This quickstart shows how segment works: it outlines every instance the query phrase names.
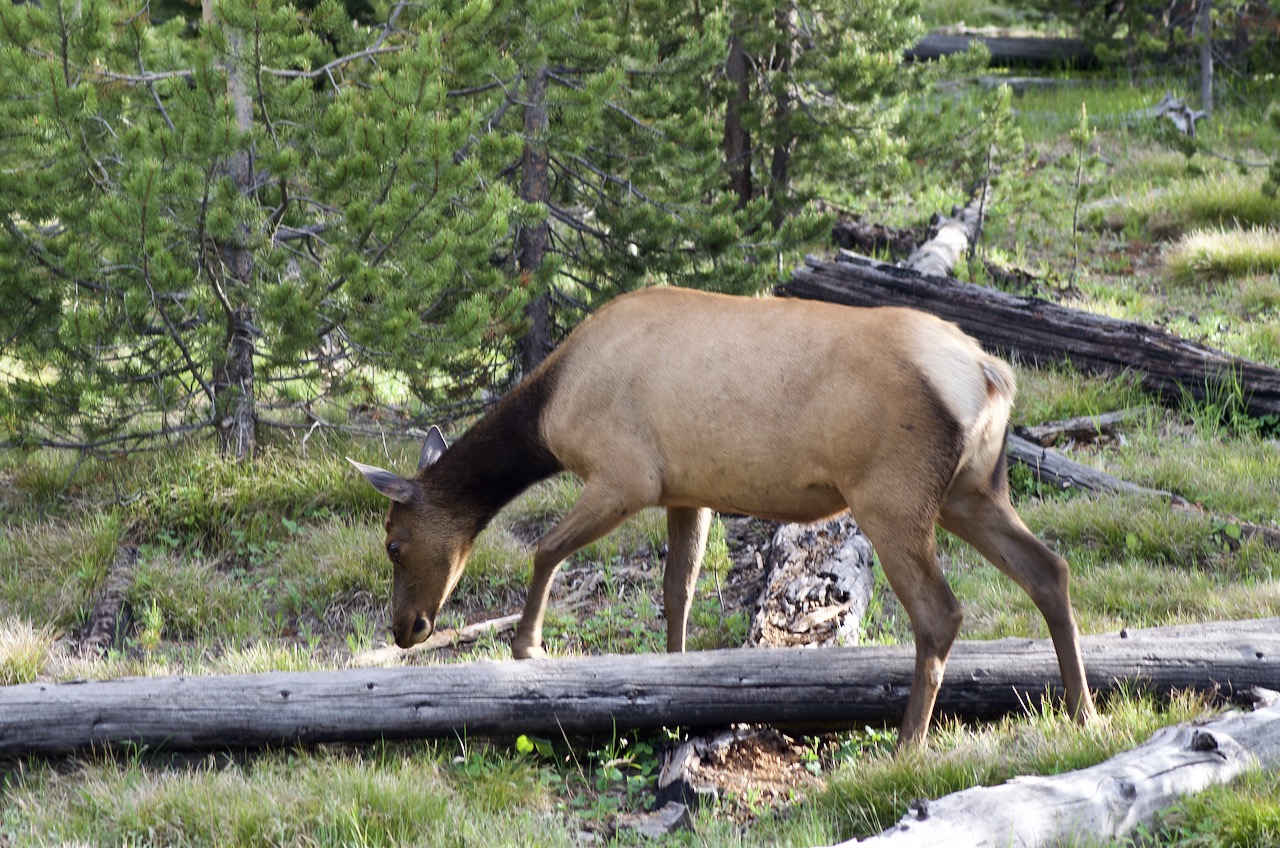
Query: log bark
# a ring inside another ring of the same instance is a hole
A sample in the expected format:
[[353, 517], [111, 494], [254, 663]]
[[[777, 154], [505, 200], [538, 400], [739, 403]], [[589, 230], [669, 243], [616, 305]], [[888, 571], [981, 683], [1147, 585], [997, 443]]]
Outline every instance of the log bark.
[[1081, 39], [995, 36], [972, 34], [930, 33], [905, 52], [904, 57], [907, 61], [929, 61], [967, 51], [976, 40], [986, 46], [990, 55], [988, 67], [1068, 67], [1078, 69], [1097, 68], [1098, 60], [1088, 43]]
[[842, 253], [837, 262], [810, 258], [776, 293], [857, 306], [905, 306], [927, 311], [954, 322], [983, 344], [1031, 364], [1056, 365], [1067, 359], [1079, 371], [1104, 374], [1138, 372], [1144, 388], [1170, 402], [1180, 402], [1187, 394], [1199, 400], [1239, 395], [1247, 411], [1254, 416], [1280, 416], [1280, 370], [1217, 351], [1150, 326], [1073, 309], [1036, 298], [1018, 296], [948, 278], [926, 276], [862, 257]]
[[874, 586], [873, 555], [870, 541], [859, 529], [848, 514], [844, 513], [831, 521], [808, 525], [788, 524], [779, 527], [772, 539], [767, 562], [768, 576], [753, 618], [747, 642], [748, 646], [793, 647], [856, 644], [861, 630], [861, 620], [869, 605]]
[[976, 787], [930, 801], [918, 801], [896, 826], [871, 839], [841, 843], [837, 848], [880, 848], [925, 848], [929, 846], [1020, 846], [1024, 848], [1064, 844], [1102, 844], [1123, 838], [1184, 795], [1227, 782], [1255, 767], [1274, 769], [1280, 765], [1280, 705], [1248, 713], [1233, 713], [1209, 722], [1162, 728], [1145, 744], [1095, 766], [1054, 776], [1021, 776], [996, 787]]
[[133, 570], [138, 558], [138, 549], [130, 545], [122, 545], [117, 550], [116, 555], [100, 588], [82, 635], [80, 646], [82, 651], [105, 654], [109, 649], [121, 649], [132, 626], [132, 609], [126, 595], [133, 581]]
[[[464, 730], [471, 735], [611, 733], [623, 728], [708, 727], [743, 722], [814, 728], [848, 727], [899, 720], [909, 692], [915, 655], [911, 645], [813, 650], [736, 649], [673, 655], [600, 656], [557, 660], [486, 662], [460, 665], [199, 677], [181, 676], [31, 684], [0, 688], [0, 754], [60, 754], [126, 743], [176, 750], [444, 736]], [[1090, 687], [1102, 693], [1125, 685], [1129, 691], [1280, 689], [1280, 618], [1155, 629], [1082, 639]], [[990, 642], [960, 642], [953, 650], [938, 700], [937, 713], [984, 718], [1020, 711], [1048, 692], [1057, 698], [1061, 687], [1056, 657], [1048, 640], [1006, 639]]]

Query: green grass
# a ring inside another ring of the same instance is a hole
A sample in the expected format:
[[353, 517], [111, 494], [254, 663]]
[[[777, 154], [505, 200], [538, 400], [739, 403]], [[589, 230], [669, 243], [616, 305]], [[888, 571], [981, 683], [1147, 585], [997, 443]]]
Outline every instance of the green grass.
[[1258, 848], [1280, 844], [1280, 783], [1270, 774], [1255, 770], [1229, 786], [1214, 786], [1199, 794], [1185, 798], [1171, 810], [1160, 816], [1155, 824], [1142, 830], [1148, 840], [1144, 844], [1176, 844], [1190, 848]]
[[977, 786], [998, 784], [1019, 774], [1053, 774], [1087, 767], [1144, 742], [1159, 727], [1196, 717], [1204, 708], [1197, 699], [1182, 698], [1163, 708], [1144, 698], [1115, 698], [1102, 706], [1103, 721], [1081, 728], [1056, 709], [1037, 707], [1022, 715], [979, 728], [944, 722], [933, 732], [928, 748], [895, 755], [882, 750], [846, 763], [832, 774], [828, 788], [815, 803], [838, 821], [841, 839], [872, 835], [895, 824], [915, 798], [932, 798]]

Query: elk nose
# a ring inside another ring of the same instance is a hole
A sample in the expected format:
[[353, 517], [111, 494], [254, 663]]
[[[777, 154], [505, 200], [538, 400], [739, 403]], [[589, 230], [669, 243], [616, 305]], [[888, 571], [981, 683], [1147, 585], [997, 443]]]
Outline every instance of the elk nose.
[[411, 628], [393, 627], [393, 633], [397, 646], [403, 649], [407, 649], [426, 640], [431, 634], [434, 628], [429, 620], [424, 616], [419, 615], [415, 620]]

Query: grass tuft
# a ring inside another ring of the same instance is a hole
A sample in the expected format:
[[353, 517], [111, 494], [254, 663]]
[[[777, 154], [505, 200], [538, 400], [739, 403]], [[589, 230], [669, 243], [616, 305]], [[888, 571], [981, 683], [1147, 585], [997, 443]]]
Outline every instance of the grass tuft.
[[40, 677], [52, 659], [55, 648], [55, 636], [50, 628], [36, 628], [27, 622], [13, 618], [0, 623], [0, 685], [7, 686], [33, 682]]
[[1280, 270], [1280, 230], [1272, 226], [1256, 226], [1248, 229], [1199, 229], [1185, 235], [1166, 258], [1166, 267], [1172, 281], [1181, 285], [1210, 285], [1252, 275], [1273, 274]]
[[1141, 228], [1153, 239], [1171, 239], [1196, 230], [1237, 227], [1244, 228], [1272, 228], [1280, 226], [1280, 201], [1261, 192], [1261, 180], [1255, 176], [1227, 172], [1208, 175], [1203, 178], [1174, 184], [1163, 191], [1142, 195], [1118, 212], [1125, 222]]

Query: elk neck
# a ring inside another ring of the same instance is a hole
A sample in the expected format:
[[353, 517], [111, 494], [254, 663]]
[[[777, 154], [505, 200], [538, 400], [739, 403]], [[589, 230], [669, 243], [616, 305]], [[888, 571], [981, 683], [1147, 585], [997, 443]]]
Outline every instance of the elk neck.
[[421, 484], [431, 499], [446, 504], [479, 533], [505, 505], [531, 486], [563, 470], [563, 465], [544, 443], [541, 425], [542, 413], [556, 388], [555, 355], [505, 396], [422, 474]]

